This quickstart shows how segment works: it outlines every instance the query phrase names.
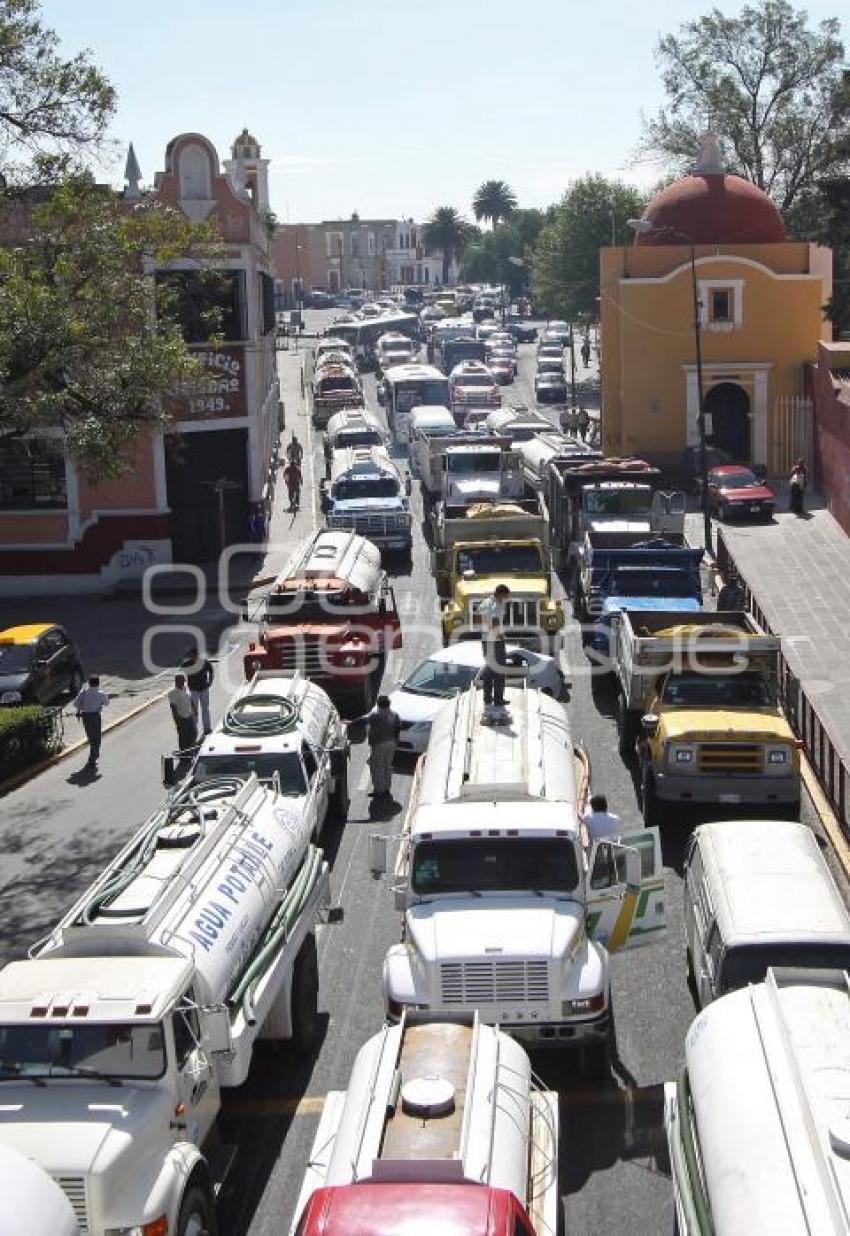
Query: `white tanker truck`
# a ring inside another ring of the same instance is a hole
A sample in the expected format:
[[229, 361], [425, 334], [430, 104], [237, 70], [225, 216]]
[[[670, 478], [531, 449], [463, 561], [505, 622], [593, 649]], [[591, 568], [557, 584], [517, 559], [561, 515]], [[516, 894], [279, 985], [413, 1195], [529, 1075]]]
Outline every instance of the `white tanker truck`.
[[312, 820], [251, 778], [218, 778], [184, 788], [143, 826], [28, 960], [11, 962], [0, 974], [0, 1142], [26, 1155], [52, 1176], [71, 1202], [79, 1228], [89, 1236], [178, 1236], [216, 1232], [214, 1194], [224, 1154], [211, 1152], [222, 1087], [241, 1085], [248, 1073], [255, 1041], [260, 1037], [308, 1046], [316, 1030], [318, 979], [315, 927], [329, 900], [328, 866], [310, 838]]

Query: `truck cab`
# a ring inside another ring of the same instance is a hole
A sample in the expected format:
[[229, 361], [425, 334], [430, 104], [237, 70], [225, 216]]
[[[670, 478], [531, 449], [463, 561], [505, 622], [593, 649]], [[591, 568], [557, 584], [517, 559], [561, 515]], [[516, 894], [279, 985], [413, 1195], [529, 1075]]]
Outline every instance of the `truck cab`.
[[448, 442], [440, 449], [439, 458], [442, 462], [442, 483], [440, 487], [440, 499], [450, 506], [463, 506], [474, 502], [516, 498], [522, 497], [525, 488], [518, 456], [501, 441], [480, 440]]
[[646, 942], [664, 926], [663, 879], [657, 830], [646, 830], [593, 844], [585, 860], [578, 824], [586, 790], [586, 763], [579, 782], [565, 708], [537, 690], [507, 688], [510, 725], [482, 726], [482, 691], [474, 687], [443, 706], [433, 722], [427, 752], [417, 769], [395, 870], [395, 902], [403, 912], [403, 943], [390, 948], [384, 963], [384, 987], [388, 1016], [398, 1018], [409, 1008], [441, 1013], [478, 1010], [479, 1018], [537, 1046], [576, 1047], [605, 1058], [611, 1026], [608, 950], [622, 947], [630, 937]]
[[325, 460], [326, 476], [330, 477], [331, 464], [334, 452], [347, 448], [377, 446], [387, 447], [389, 434], [374, 414], [364, 408], [345, 408], [334, 414], [329, 420], [325, 431], [323, 444]]
[[410, 479], [409, 472], [403, 477], [398, 467], [384, 447], [358, 446], [336, 451], [331, 458], [330, 477], [320, 485], [321, 502], [329, 529], [350, 529], [369, 539], [383, 550], [409, 552], [412, 547], [412, 521], [409, 507]]
[[380, 336], [375, 343], [376, 371], [379, 381], [383, 374], [395, 365], [412, 363], [416, 358], [418, 349], [414, 341], [399, 332], [390, 331]]
[[372, 542], [351, 532], [325, 530], [311, 534], [297, 548], [262, 601], [260, 633], [245, 652], [244, 665], [248, 679], [258, 670], [273, 669], [289, 674], [299, 671], [309, 678], [352, 695], [365, 707], [368, 700], [371, 675], [387, 652], [402, 645], [401, 623], [392, 588], [381, 564], [381, 552]]
[[470, 410], [481, 410], [482, 424], [488, 410], [501, 405], [501, 392], [498, 384], [488, 368], [480, 361], [461, 361], [452, 369], [449, 376], [449, 394], [451, 410], [458, 425], [463, 426]]
[[449, 1231], [477, 1236], [549, 1236], [558, 1228], [558, 1104], [557, 1095], [535, 1088], [526, 1052], [497, 1028], [484, 1024], [474, 1013], [435, 1015], [409, 1012], [395, 1025], [386, 1026], [358, 1051], [347, 1091], [328, 1094], [291, 1228], [293, 1236], [349, 1236], [356, 1232], [402, 1236]]

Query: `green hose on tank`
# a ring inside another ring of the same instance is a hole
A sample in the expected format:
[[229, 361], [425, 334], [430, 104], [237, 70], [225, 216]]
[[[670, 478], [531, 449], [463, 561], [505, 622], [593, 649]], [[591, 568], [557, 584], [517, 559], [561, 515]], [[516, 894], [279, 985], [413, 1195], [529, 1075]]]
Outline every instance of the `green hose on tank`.
[[256, 990], [272, 959], [276, 955], [310, 898], [322, 872], [324, 857], [322, 849], [310, 845], [303, 862], [273, 917], [266, 929], [259, 949], [241, 975], [236, 986], [228, 998], [228, 1002], [233, 1008], [240, 1003], [247, 1025], [256, 1024], [255, 1003]]

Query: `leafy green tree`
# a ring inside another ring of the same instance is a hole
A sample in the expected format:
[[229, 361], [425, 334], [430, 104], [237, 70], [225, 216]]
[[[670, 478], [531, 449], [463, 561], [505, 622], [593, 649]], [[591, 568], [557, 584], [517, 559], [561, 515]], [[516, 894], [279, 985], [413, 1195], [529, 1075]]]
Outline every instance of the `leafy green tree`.
[[[141, 434], [164, 423], [167, 417], [160, 398], [169, 392], [179, 396], [179, 382], [189, 383], [199, 370], [175, 317], [172, 294], [167, 285], [161, 290], [157, 313], [151, 312], [155, 301], [151, 269], [192, 253], [205, 257], [215, 252], [212, 229], [192, 224], [182, 213], [143, 200], [131, 207], [84, 175], [76, 175], [53, 187], [43, 204], [29, 209], [25, 193], [13, 200], [26, 217], [26, 240], [15, 246], [0, 249], [0, 435], [21, 434], [57, 424], [65, 430], [67, 449], [92, 479], [118, 475], [125, 467], [125, 447]], [[213, 308], [207, 324], [213, 335], [220, 319]]]
[[453, 260], [460, 257], [470, 236], [470, 225], [453, 206], [442, 206], [437, 208], [423, 226], [421, 235], [424, 246], [427, 252], [440, 251], [442, 255], [442, 282], [446, 285], [449, 281], [449, 272]]
[[579, 314], [594, 317], [598, 315], [599, 281], [599, 249], [614, 242], [632, 243], [627, 220], [640, 215], [646, 200], [640, 191], [619, 181], [610, 181], [598, 175], [587, 175], [572, 184], [539, 235], [532, 258], [532, 288], [535, 301], [551, 315], [570, 320]]
[[474, 216], [479, 221], [483, 220], [491, 222], [494, 232], [499, 222], [509, 218], [517, 206], [517, 200], [510, 186], [504, 181], [495, 179], [484, 182], [474, 194], [472, 203]]
[[0, 0], [0, 166], [6, 179], [11, 179], [20, 168], [12, 162], [16, 159], [30, 160], [37, 153], [73, 155], [83, 148], [100, 142], [115, 108], [116, 96], [111, 84], [83, 52], [67, 60], [58, 56], [58, 37], [41, 23], [37, 0]]
[[838, 18], [828, 19], [812, 30], [806, 12], [794, 9], [786, 0], [763, 0], [729, 17], [715, 8], [704, 17], [684, 23], [677, 34], [666, 35], [658, 42], [657, 57], [668, 102], [646, 125], [641, 150], [658, 159], [678, 175], [692, 165], [702, 134], [708, 126], [717, 132], [729, 170], [742, 175], [770, 194], [781, 210], [787, 211], [800, 195], [813, 188], [817, 177], [841, 175], [850, 159], [850, 84], [844, 71], [844, 55]]

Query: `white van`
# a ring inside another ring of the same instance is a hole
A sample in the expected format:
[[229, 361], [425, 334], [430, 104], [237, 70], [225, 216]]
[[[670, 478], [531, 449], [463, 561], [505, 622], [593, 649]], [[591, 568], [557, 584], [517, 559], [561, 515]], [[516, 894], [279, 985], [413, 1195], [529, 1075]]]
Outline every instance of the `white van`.
[[850, 1230], [850, 1126], [848, 1110], [850, 1067], [850, 975], [845, 971], [770, 969], [764, 982], [733, 992], [704, 1009], [690, 1026], [685, 1042], [685, 1067], [678, 1082], [665, 1085], [665, 1118], [678, 1231], [683, 1236], [837, 1236]]
[[731, 820], [700, 825], [693, 833], [686, 862], [683, 907], [688, 962], [701, 1007], [735, 989], [763, 980], [769, 966], [850, 969], [850, 916], [809, 827], [793, 821]]
[[447, 407], [440, 405], [428, 405], [414, 408], [410, 414], [408, 449], [410, 467], [412, 475], [419, 476], [419, 461], [420, 443], [436, 436], [447, 437], [456, 435], [458, 431], [454, 418]]

